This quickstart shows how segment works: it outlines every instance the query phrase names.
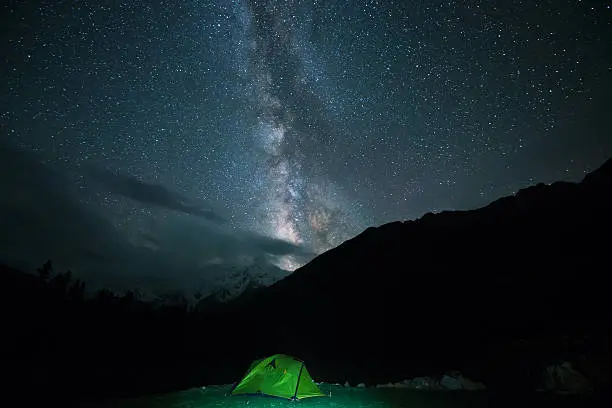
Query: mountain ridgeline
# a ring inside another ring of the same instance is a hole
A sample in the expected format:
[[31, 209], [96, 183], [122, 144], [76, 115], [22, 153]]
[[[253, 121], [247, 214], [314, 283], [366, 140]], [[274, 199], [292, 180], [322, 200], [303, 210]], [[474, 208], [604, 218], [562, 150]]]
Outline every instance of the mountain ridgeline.
[[503, 385], [504, 377], [555, 362], [558, 358], [588, 359], [585, 349], [593, 350], [592, 344], [581, 348], [568, 345], [595, 341], [610, 328], [606, 304], [610, 266], [610, 234], [612, 223], [612, 159], [578, 183], [562, 182], [530, 187], [476, 210], [428, 214], [416, 221], [396, 222], [368, 229], [358, 236], [323, 254], [266, 290], [246, 301], [238, 301], [224, 309], [223, 320], [230, 323], [227, 332], [253, 333], [256, 341], [242, 347], [246, 354], [261, 352], [261, 348], [297, 354], [323, 365], [336, 367], [340, 373], [349, 373], [357, 381], [386, 381], [397, 376], [418, 375], [426, 371], [459, 368]]

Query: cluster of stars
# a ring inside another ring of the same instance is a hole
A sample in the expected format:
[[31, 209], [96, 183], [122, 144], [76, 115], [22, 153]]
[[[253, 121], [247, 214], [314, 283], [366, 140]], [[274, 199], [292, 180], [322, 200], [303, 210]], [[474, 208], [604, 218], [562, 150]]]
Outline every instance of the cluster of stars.
[[[330, 2], [219, 0], [152, 4], [139, 2], [108, 5], [87, 1], [72, 5], [44, 3], [32, 8], [16, 2], [5, 8], [2, 69], [5, 82], [0, 111], [1, 129], [9, 142], [73, 169], [83, 190], [91, 189], [79, 168], [105, 168], [139, 177], [213, 206], [236, 228], [251, 230], [323, 252], [371, 226], [416, 217], [433, 210], [474, 208], [537, 181], [578, 178], [612, 153], [609, 130], [602, 108], [612, 81], [612, 58], [609, 52], [612, 16], [610, 6], [600, 2], [576, 1], [494, 3], [489, 2], [389, 1]], [[134, 225], [158, 214], [108, 194], [92, 191], [86, 201], [107, 211], [118, 225]], [[283, 259], [284, 268], [297, 263]]]

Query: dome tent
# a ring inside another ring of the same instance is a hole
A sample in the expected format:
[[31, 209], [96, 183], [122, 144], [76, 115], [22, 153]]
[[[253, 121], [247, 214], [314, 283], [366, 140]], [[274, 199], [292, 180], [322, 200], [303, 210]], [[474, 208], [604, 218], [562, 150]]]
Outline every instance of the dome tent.
[[283, 398], [295, 400], [325, 395], [320, 390], [313, 380], [305, 366], [303, 361], [293, 357], [281, 354], [277, 354], [253, 362], [244, 376], [231, 390], [230, 395], [257, 395]]

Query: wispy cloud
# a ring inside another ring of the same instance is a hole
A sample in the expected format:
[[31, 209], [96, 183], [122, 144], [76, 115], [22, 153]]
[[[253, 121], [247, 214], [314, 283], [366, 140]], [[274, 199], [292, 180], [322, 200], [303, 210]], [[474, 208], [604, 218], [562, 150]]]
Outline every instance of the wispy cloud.
[[222, 222], [217, 215], [160, 186], [143, 183], [131, 177], [107, 173], [98, 173], [97, 183], [103, 182], [110, 191], [129, 197], [143, 204], [153, 204], [177, 211], [159, 219], [152, 217], [130, 226], [127, 230], [115, 228], [100, 208], [83, 199], [88, 190], [77, 189], [65, 169], [41, 163], [36, 155], [0, 144], [0, 172], [3, 176], [0, 185], [0, 261], [32, 270], [48, 259], [52, 259], [59, 268], [71, 268], [75, 275], [104, 286], [123, 287], [192, 288], [221, 273], [232, 265], [245, 265], [245, 261], [265, 264], [275, 257], [290, 255], [298, 259], [311, 259], [313, 255], [300, 246], [245, 230], [237, 230]]
[[89, 174], [111, 192], [127, 197], [145, 204], [153, 205], [169, 209], [204, 218], [211, 221], [218, 222], [224, 222], [224, 219], [213, 211], [187, 198], [176, 192], [174, 192], [161, 185], [157, 184], [148, 183], [130, 175], [117, 173], [106, 170], [95, 169], [89, 171]]

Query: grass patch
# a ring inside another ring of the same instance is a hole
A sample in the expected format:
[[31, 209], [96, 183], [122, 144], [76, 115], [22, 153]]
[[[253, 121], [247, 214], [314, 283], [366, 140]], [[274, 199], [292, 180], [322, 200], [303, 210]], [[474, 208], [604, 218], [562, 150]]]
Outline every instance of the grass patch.
[[400, 389], [372, 388], [350, 388], [322, 383], [319, 388], [328, 396], [312, 398], [295, 401], [267, 397], [245, 396], [226, 396], [232, 387], [228, 385], [196, 388], [174, 393], [122, 400], [108, 403], [104, 407], [129, 408], [184, 408], [217, 407], [236, 408], [240, 407], [259, 408], [283, 408], [287, 407], [320, 408], [349, 408], [406, 408], [465, 407], [488, 407], [488, 398], [485, 392], [435, 392]]

